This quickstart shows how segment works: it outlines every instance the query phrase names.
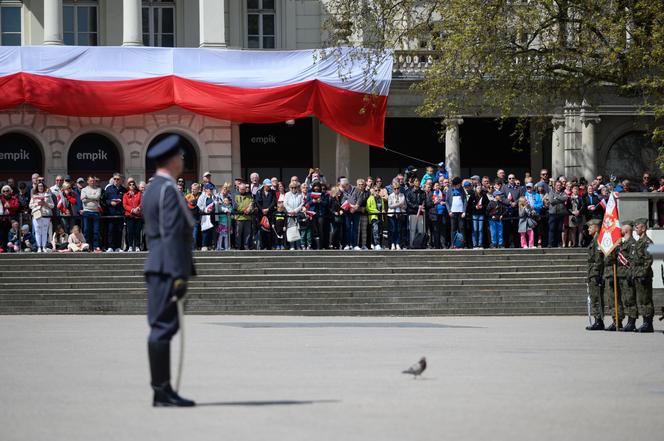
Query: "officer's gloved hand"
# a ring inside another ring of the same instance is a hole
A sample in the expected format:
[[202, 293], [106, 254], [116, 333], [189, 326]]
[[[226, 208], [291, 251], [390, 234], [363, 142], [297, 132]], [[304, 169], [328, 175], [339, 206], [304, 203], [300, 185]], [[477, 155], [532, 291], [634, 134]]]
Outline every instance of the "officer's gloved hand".
[[172, 295], [176, 297], [179, 301], [181, 299], [185, 296], [187, 289], [187, 281], [184, 279], [180, 278], [174, 280], [172, 290]]

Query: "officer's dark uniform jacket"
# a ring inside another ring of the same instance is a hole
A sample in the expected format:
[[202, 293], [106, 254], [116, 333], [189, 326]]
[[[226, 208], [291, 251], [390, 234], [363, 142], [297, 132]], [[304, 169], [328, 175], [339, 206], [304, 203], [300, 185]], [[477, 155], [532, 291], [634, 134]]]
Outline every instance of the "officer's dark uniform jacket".
[[192, 228], [194, 224], [194, 220], [183, 196], [177, 189], [173, 179], [157, 174], [146, 190], [142, 198], [143, 212], [145, 223], [144, 229], [150, 252], [146, 260], [144, 270], [145, 274], [160, 274], [167, 275], [174, 279], [182, 278], [186, 279], [195, 274], [192, 252]]

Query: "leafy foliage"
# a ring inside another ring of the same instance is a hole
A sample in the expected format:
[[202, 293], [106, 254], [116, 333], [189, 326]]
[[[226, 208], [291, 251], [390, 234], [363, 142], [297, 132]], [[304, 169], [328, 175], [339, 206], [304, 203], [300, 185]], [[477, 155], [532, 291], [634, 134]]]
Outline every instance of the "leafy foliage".
[[[661, 2], [647, 0], [326, 0], [327, 18], [324, 25], [331, 46], [359, 46], [377, 49], [426, 49], [433, 60], [423, 79], [413, 86], [423, 93], [424, 100], [418, 111], [422, 116], [446, 116], [468, 114], [519, 117], [551, 114], [568, 100], [580, 103], [585, 99], [592, 103], [608, 93], [629, 99], [645, 114], [653, 114], [657, 123], [664, 117], [664, 9]], [[664, 129], [659, 122], [652, 127], [653, 137], [660, 146], [664, 140]], [[659, 165], [664, 168], [664, 150], [660, 149]]]

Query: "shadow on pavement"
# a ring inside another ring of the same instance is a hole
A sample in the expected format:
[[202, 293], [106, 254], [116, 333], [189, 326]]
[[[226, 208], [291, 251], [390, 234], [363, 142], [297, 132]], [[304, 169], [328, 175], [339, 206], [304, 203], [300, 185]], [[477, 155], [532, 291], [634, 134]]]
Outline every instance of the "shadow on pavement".
[[208, 324], [250, 329], [257, 328], [280, 328], [284, 329], [291, 328], [421, 328], [435, 328], [484, 329], [484, 327], [474, 326], [437, 324], [433, 323], [405, 322], [304, 322], [209, 322]]
[[197, 403], [197, 406], [246, 406], [250, 407], [269, 406], [278, 406], [301, 405], [305, 405], [329, 403], [338, 403], [342, 401], [338, 400], [253, 400], [251, 401], [234, 401], [212, 402]]

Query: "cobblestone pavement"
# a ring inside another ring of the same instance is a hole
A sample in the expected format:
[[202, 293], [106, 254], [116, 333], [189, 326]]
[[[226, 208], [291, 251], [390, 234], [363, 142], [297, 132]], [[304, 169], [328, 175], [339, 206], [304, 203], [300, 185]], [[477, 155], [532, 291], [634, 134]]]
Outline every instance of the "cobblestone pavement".
[[[146, 352], [147, 325], [144, 316], [1, 316], [0, 320], [1, 376], [0, 440], [29, 440], [267, 440], [521, 440], [590, 440], [661, 439], [664, 428], [664, 337], [660, 327], [655, 334], [645, 335], [584, 331], [584, 317], [537, 317], [351, 318], [188, 316], [186, 323], [186, 355], [182, 395], [197, 400], [200, 406], [189, 409], [152, 409]], [[399, 373], [425, 354], [430, 366], [417, 381]], [[175, 372], [178, 339], [173, 340], [173, 363]]]

